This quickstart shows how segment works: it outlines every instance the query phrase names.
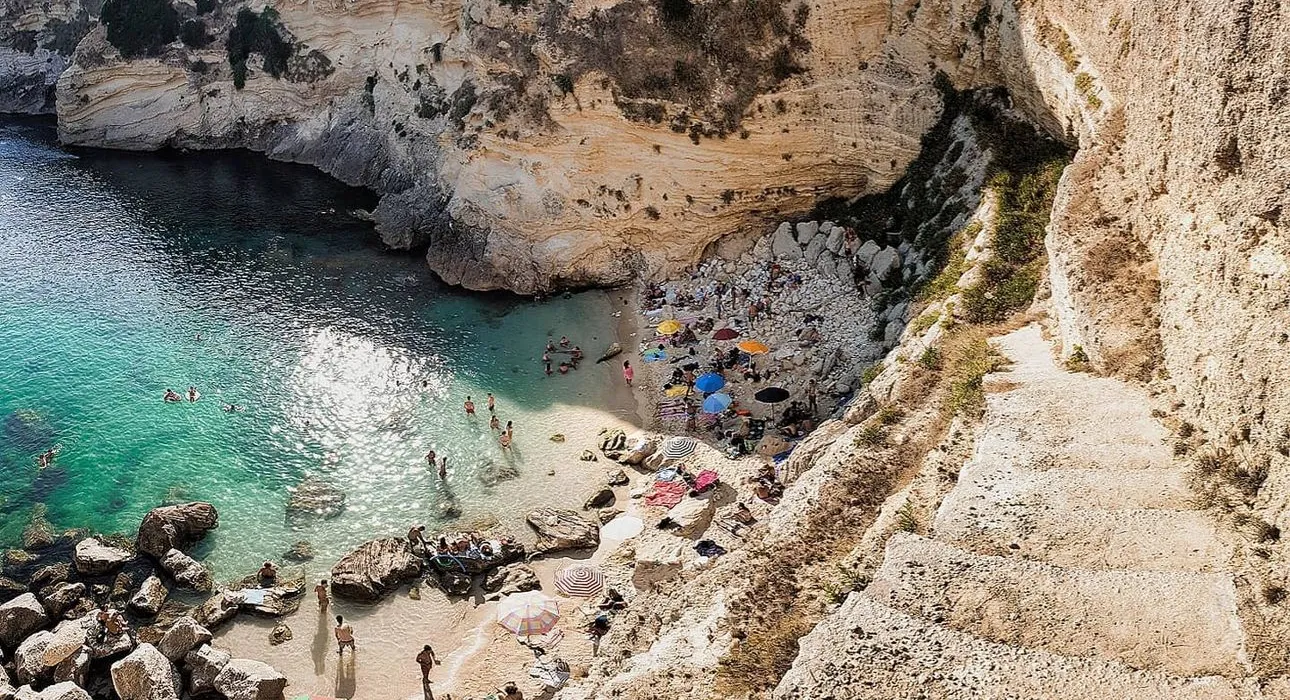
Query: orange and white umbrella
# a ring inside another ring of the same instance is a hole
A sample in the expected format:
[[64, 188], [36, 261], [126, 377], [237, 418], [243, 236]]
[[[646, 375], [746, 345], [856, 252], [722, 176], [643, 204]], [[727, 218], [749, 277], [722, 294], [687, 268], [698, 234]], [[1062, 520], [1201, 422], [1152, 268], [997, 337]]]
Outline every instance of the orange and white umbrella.
[[754, 340], [747, 340], [738, 343], [736, 347], [744, 352], [752, 355], [765, 354], [771, 349], [764, 343]]
[[555, 585], [556, 589], [572, 597], [579, 597], [590, 598], [599, 594], [604, 588], [604, 575], [597, 567], [585, 565], [573, 565], [558, 572], [555, 577]]
[[533, 591], [506, 596], [499, 604], [497, 618], [500, 625], [518, 636], [534, 636], [544, 634], [552, 630], [560, 618], [558, 605], [556, 601], [538, 591]]

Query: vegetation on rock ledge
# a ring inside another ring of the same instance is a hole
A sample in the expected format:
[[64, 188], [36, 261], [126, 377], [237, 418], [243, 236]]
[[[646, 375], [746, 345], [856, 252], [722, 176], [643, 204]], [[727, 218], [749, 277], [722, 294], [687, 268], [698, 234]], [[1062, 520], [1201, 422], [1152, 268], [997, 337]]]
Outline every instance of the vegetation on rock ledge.
[[278, 30], [278, 13], [270, 7], [260, 13], [244, 8], [238, 12], [235, 25], [230, 32], [227, 47], [229, 63], [233, 71], [235, 88], [240, 89], [244, 88], [247, 72], [247, 61], [251, 53], [259, 53], [263, 58], [264, 70], [275, 78], [281, 77], [288, 69], [288, 61], [293, 53], [292, 44], [281, 37]]
[[169, 0], [107, 0], [102, 8], [100, 18], [106, 29], [106, 39], [126, 58], [158, 55], [179, 36], [179, 17]]

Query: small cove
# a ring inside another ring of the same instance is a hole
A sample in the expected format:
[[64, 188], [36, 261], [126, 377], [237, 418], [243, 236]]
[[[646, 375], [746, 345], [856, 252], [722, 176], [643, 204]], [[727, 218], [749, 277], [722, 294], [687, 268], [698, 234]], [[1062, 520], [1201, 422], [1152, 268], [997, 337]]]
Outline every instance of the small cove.
[[[545, 377], [539, 359], [548, 336], [567, 335], [593, 358], [614, 339], [621, 303], [608, 293], [585, 293], [539, 303], [502, 295], [463, 294], [438, 284], [419, 257], [385, 253], [370, 226], [347, 212], [372, 206], [370, 194], [344, 186], [307, 167], [271, 162], [251, 153], [137, 154], [60, 150], [46, 121], [0, 120], [0, 470], [0, 546], [16, 546], [35, 503], [44, 503], [55, 527], [131, 533], [149, 507], [175, 500], [209, 500], [221, 511], [221, 528], [197, 551], [227, 579], [305, 539], [314, 545], [322, 567], [355, 543], [421, 522], [431, 530], [497, 522], [518, 532], [525, 512], [536, 505], [580, 503], [595, 467], [576, 459], [600, 425], [626, 425], [636, 416], [612, 363], [588, 363], [566, 376]], [[333, 519], [286, 519], [285, 506], [290, 490], [311, 477], [335, 485], [347, 495], [345, 512]], [[484, 392], [496, 393], [499, 417], [516, 423], [516, 446], [506, 453], [487, 426]], [[162, 391], [194, 385], [203, 395], [197, 403], [163, 404]], [[430, 448], [450, 457], [446, 483], [425, 468], [424, 453]], [[34, 457], [54, 444], [62, 447], [53, 467], [40, 471]], [[467, 420], [460, 405], [471, 394], [482, 415]], [[547, 440], [557, 431], [570, 435], [564, 444]], [[456, 519], [443, 515], [450, 503], [462, 512]], [[220, 410], [225, 402], [244, 408], [235, 414]]]

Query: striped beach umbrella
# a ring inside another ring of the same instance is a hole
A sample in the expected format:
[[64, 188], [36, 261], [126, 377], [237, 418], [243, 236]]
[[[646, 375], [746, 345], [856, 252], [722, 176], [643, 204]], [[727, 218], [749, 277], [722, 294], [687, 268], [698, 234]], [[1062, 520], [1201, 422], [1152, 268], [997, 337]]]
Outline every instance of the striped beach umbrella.
[[663, 444], [661, 448], [661, 453], [665, 459], [670, 460], [681, 459], [690, 455], [696, 451], [698, 442], [695, 438], [676, 436], [667, 439]]
[[558, 603], [539, 591], [533, 591], [509, 595], [498, 604], [498, 624], [518, 636], [532, 636], [544, 634], [552, 630], [560, 618]]
[[574, 565], [557, 572], [555, 579], [555, 585], [556, 589], [572, 597], [580, 597], [589, 598], [598, 595], [604, 588], [604, 575], [597, 567], [585, 565]]

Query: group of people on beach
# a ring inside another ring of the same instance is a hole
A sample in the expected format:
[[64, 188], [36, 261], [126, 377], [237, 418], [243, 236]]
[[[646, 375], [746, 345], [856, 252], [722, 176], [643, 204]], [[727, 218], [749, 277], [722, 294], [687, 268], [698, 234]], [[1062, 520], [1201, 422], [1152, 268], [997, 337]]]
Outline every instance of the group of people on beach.
[[565, 375], [571, 368], [576, 370], [580, 361], [584, 358], [584, 354], [580, 347], [571, 343], [567, 336], [561, 336], [558, 342], [558, 348], [555, 341], [548, 339], [542, 357], [545, 374], [549, 375], [553, 374], [551, 354], [564, 353], [569, 355], [569, 359], [560, 361], [558, 365], [558, 372]]
[[[485, 538], [478, 531], [470, 531], [440, 535], [436, 543], [432, 543], [426, 535], [426, 527], [422, 525], [414, 525], [409, 529], [407, 537], [411, 551], [430, 557], [445, 555], [460, 557], [484, 559], [492, 557], [496, 552], [493, 542]], [[500, 548], [515, 544], [514, 540], [508, 536], [504, 536], [495, 541]]]

